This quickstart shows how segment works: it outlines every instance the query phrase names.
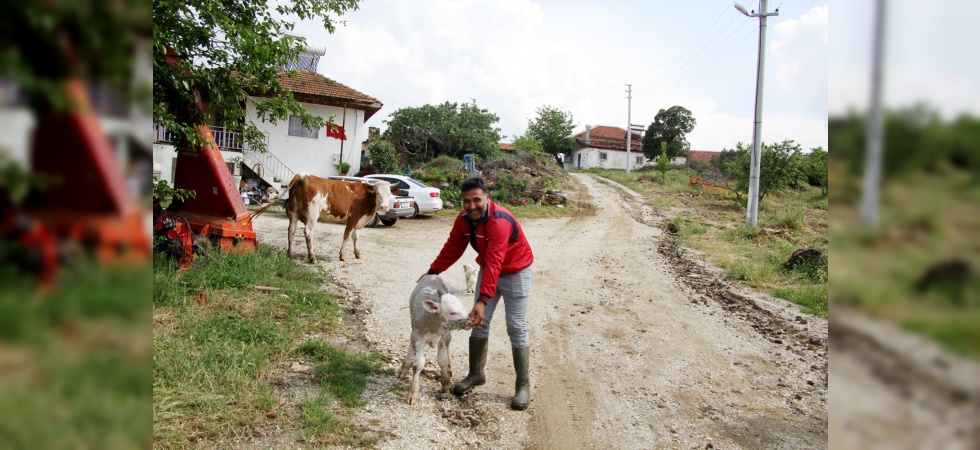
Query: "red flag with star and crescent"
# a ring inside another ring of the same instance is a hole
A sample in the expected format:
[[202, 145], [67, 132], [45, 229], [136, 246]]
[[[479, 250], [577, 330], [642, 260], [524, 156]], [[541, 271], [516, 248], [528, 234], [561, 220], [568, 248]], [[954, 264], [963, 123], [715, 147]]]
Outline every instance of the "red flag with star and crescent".
[[345, 132], [343, 126], [334, 124], [327, 124], [326, 130], [327, 137], [335, 138], [341, 140], [346, 140]]

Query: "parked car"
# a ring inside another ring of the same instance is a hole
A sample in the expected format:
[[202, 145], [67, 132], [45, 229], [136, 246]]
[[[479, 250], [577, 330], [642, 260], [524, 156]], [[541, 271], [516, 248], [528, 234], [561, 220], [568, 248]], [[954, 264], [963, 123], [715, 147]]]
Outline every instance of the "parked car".
[[366, 178], [379, 179], [390, 182], [393, 187], [409, 193], [415, 200], [414, 214], [407, 217], [413, 217], [417, 214], [421, 213], [425, 214], [440, 211], [443, 207], [443, 203], [441, 197], [441, 189], [430, 187], [419, 181], [407, 176], [391, 174], [372, 174], [364, 176]]
[[[393, 226], [399, 217], [410, 217], [416, 215], [415, 203], [414, 198], [403, 191], [401, 191], [397, 194], [392, 194], [389, 203], [389, 210], [385, 212], [378, 211], [375, 215], [365, 226], [368, 227], [373, 227], [377, 226], [379, 222], [386, 226]], [[364, 183], [375, 184], [378, 180], [360, 177], [342, 176], [329, 176], [330, 179], [349, 181], [355, 181]], [[392, 189], [397, 188], [393, 184]]]

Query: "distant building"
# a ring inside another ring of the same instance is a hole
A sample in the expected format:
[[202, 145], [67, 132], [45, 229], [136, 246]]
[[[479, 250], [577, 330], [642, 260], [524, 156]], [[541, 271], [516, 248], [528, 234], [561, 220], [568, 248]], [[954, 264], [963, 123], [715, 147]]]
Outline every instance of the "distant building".
[[631, 150], [628, 162], [626, 150], [627, 140], [627, 130], [618, 127], [586, 125], [586, 130], [573, 136], [575, 142], [572, 150], [564, 157], [564, 168], [569, 169], [587, 169], [591, 168], [614, 169], [626, 169], [629, 162], [631, 169], [641, 168], [650, 161], [642, 153], [642, 135], [634, 132], [631, 138]]

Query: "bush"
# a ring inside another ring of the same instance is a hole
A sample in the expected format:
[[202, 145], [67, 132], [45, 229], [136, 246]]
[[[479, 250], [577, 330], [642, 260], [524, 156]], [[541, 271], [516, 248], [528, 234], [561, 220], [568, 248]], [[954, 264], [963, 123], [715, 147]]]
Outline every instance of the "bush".
[[376, 140], [369, 145], [368, 150], [371, 160], [372, 165], [376, 168], [377, 173], [390, 174], [396, 174], [400, 173], [399, 169], [399, 165], [396, 154], [396, 150], [393, 144], [386, 140]]

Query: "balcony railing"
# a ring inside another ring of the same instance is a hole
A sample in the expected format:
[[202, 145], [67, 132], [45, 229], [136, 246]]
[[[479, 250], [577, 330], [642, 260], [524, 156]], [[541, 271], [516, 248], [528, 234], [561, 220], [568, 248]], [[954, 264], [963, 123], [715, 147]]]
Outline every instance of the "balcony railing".
[[[232, 151], [243, 151], [249, 149], [245, 141], [243, 131], [236, 129], [229, 129], [225, 127], [217, 126], [209, 126], [215, 142], [221, 150]], [[165, 125], [153, 124], [154, 136], [154, 142], [169, 143], [173, 142], [173, 135]], [[265, 133], [265, 143], [268, 148], [269, 142], [269, 133]]]

